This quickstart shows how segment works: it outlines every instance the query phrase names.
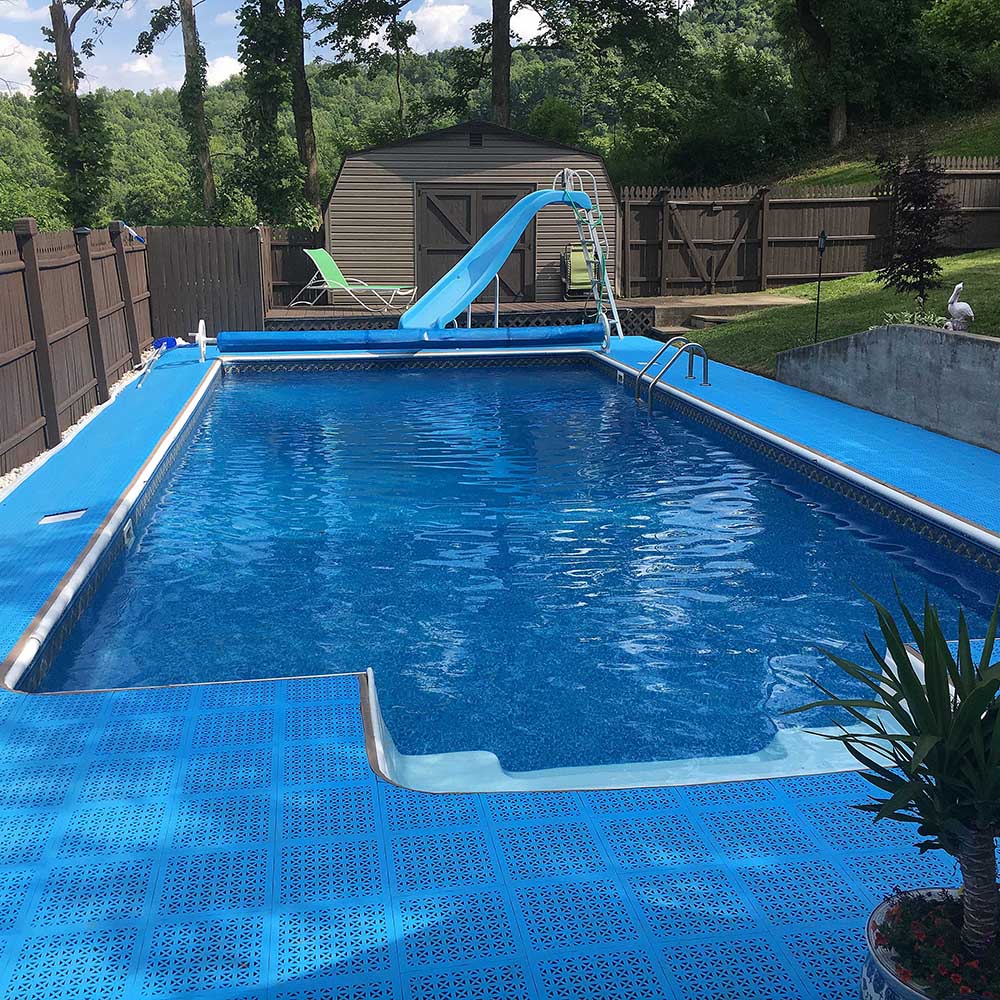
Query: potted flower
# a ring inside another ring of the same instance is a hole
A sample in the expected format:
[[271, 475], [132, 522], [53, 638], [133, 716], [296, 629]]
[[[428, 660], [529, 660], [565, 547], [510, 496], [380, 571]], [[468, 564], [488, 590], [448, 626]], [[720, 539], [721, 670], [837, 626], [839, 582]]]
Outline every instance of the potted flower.
[[982, 649], [974, 652], [964, 615], [959, 615], [957, 648], [949, 647], [935, 608], [926, 601], [922, 626], [899, 600], [913, 642], [909, 649], [892, 614], [872, 599], [887, 652], [884, 657], [866, 636], [876, 668], [864, 667], [824, 651], [833, 662], [867, 690], [867, 698], [841, 698], [814, 680], [825, 698], [795, 711], [827, 706], [848, 713], [853, 724], [827, 736], [841, 742], [866, 771], [861, 773], [879, 793], [857, 808], [874, 813], [875, 821], [898, 821], [916, 824], [920, 851], [943, 850], [956, 859], [961, 871], [961, 889], [924, 889], [897, 893], [874, 910], [867, 925], [868, 953], [862, 979], [863, 1000], [915, 1000], [926, 996], [938, 1000], [965, 995], [1000, 999], [1000, 948], [997, 941], [998, 893], [995, 844], [1000, 828], [1000, 663], [991, 665], [1000, 604], [995, 608]]

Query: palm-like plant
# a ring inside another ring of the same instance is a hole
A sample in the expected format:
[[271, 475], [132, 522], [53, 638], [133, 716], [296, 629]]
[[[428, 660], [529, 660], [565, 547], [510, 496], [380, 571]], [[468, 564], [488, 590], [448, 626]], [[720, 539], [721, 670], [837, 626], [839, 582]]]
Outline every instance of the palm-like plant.
[[994, 843], [1000, 831], [1000, 663], [991, 665], [1000, 608], [1000, 599], [994, 609], [981, 655], [974, 657], [964, 613], [959, 615], [957, 652], [949, 648], [936, 609], [925, 599], [923, 628], [900, 598], [900, 607], [925, 670], [920, 678], [893, 615], [871, 597], [888, 652], [884, 657], [865, 635], [877, 669], [868, 669], [825, 650], [825, 654], [847, 674], [870, 690], [866, 698], [841, 698], [813, 679], [825, 698], [793, 711], [825, 707], [847, 711], [855, 724], [827, 737], [843, 743], [852, 756], [869, 770], [862, 775], [883, 794], [857, 808], [875, 813], [875, 821], [890, 819], [917, 824], [921, 851], [941, 849], [958, 859], [963, 883], [962, 943], [974, 955], [981, 955], [996, 938], [998, 910], [997, 864]]

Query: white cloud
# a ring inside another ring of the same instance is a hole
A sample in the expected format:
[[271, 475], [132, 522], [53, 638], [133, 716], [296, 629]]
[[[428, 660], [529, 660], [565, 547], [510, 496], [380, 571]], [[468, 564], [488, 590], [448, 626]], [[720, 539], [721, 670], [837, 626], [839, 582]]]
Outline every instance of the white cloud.
[[420, 53], [450, 48], [468, 41], [471, 29], [481, 18], [474, 15], [470, 5], [462, 3], [441, 3], [434, 0], [424, 0], [420, 7], [407, 13], [406, 18], [414, 23], [417, 29], [413, 42], [413, 48]]
[[[168, 62], [158, 52], [147, 56], [134, 56], [123, 61], [95, 62], [85, 62], [83, 69], [85, 75], [81, 83], [81, 91], [92, 91], [101, 87], [149, 91], [156, 89], [178, 89], [183, 79], [183, 68], [179, 57], [172, 57]], [[105, 55], [110, 54], [105, 48]]]
[[0, 87], [26, 93], [30, 92], [31, 88], [28, 70], [33, 64], [40, 50], [36, 47], [25, 44], [11, 34], [0, 33]]
[[23, 22], [39, 24], [48, 21], [48, 7], [43, 3], [37, 7], [31, 7], [29, 0], [0, 0], [0, 19], [13, 22]]
[[542, 24], [540, 17], [532, 8], [523, 7], [511, 17], [511, 31], [526, 42], [534, 40], [541, 32]]
[[243, 67], [239, 60], [232, 56], [224, 55], [208, 61], [206, 69], [207, 81], [209, 85], [215, 85], [223, 82], [233, 76], [242, 73]]
[[213, 20], [213, 24], [225, 27], [234, 27], [237, 23], [237, 16], [235, 10], [226, 10], [216, 15]]

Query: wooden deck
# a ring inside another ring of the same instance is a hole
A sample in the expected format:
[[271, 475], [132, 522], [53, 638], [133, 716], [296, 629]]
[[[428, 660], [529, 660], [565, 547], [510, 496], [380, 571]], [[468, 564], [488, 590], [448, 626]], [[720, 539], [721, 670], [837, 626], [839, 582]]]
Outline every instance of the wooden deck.
[[[762, 308], [788, 306], [805, 303], [806, 299], [760, 292], [729, 294], [621, 298], [617, 300], [620, 309], [655, 310], [655, 325], [682, 324], [692, 314], [727, 316], [737, 315]], [[394, 325], [401, 312], [373, 313], [344, 306], [316, 306], [274, 308], [268, 311], [267, 319], [280, 325], [286, 322], [300, 322], [308, 319], [324, 322], [335, 320], [355, 321], [367, 318], [377, 322], [377, 326]], [[590, 300], [576, 299], [572, 300], [541, 302], [501, 302], [500, 309], [502, 315], [533, 314], [577, 314], [593, 305]], [[494, 307], [492, 302], [477, 303], [472, 308], [474, 316], [492, 315]]]

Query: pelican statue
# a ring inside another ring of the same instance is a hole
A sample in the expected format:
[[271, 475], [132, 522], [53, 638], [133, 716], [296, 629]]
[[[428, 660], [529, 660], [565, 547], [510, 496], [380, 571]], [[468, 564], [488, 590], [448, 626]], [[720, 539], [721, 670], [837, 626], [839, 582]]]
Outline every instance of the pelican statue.
[[950, 325], [951, 329], [958, 331], [967, 331], [974, 319], [974, 311], [968, 303], [958, 300], [964, 286], [961, 282], [956, 285], [948, 303], [948, 312], [952, 321]]

